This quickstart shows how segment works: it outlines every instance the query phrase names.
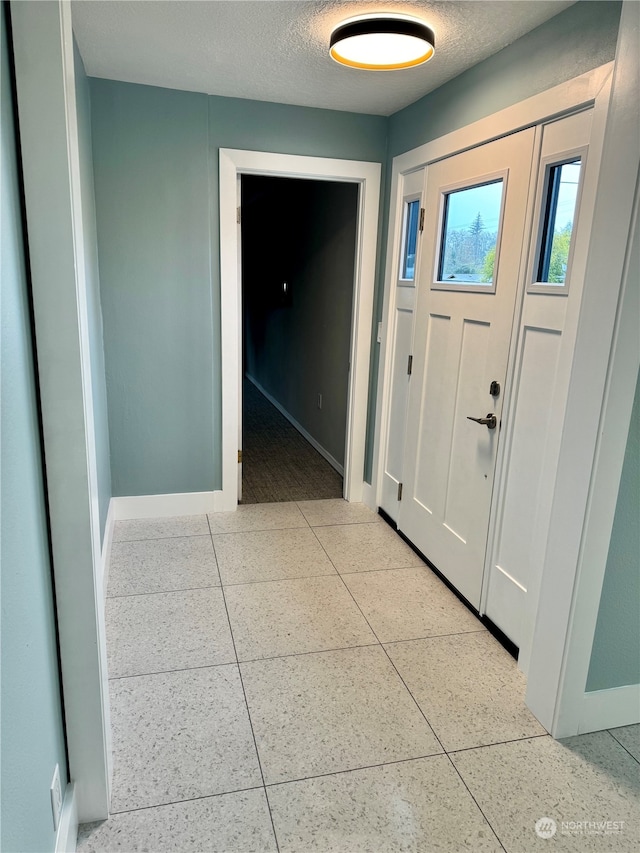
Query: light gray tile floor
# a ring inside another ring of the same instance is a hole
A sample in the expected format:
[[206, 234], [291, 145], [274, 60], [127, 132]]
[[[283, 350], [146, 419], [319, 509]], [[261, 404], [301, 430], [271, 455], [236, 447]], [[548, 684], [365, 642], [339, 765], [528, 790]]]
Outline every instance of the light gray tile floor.
[[484, 631], [482, 624], [433, 573], [421, 567], [344, 574], [344, 582], [381, 642], [386, 643], [442, 635]]
[[385, 647], [391, 659], [446, 750], [451, 751], [534, 736], [547, 733], [524, 704], [525, 678], [515, 665], [513, 659], [487, 631], [480, 633], [467, 633], [391, 644]]
[[240, 505], [235, 512], [215, 513], [208, 515], [211, 530], [213, 534], [306, 527], [308, 526], [301, 509], [294, 503], [261, 503], [257, 504]]
[[108, 822], [87, 824], [81, 827], [78, 840], [79, 849], [91, 853], [107, 850], [132, 851], [152, 851], [156, 853], [227, 853], [238, 851], [245, 853], [276, 853], [277, 848], [265, 792], [262, 787], [250, 790], [114, 814]]
[[[559, 741], [546, 737], [523, 740], [455, 753], [451, 757], [464, 782], [500, 839], [508, 853], [542, 849], [544, 842], [552, 841], [554, 849], [586, 853], [590, 851], [615, 851], [627, 853], [637, 850], [640, 837], [639, 764], [605, 731]], [[556, 829], [551, 839], [533, 837], [532, 829], [541, 817], [553, 821]]]
[[287, 657], [241, 664], [241, 672], [265, 779], [268, 784], [435, 754], [443, 750], [380, 645], [361, 648]]
[[[223, 593], [219, 588], [200, 589], [127, 596], [107, 599], [106, 622], [109, 674], [113, 678], [237, 662], [226, 614]], [[155, 630], [148, 630], [151, 624]]]
[[115, 679], [110, 682], [111, 714], [114, 766], [111, 807], [114, 813], [256, 787], [262, 781], [241, 681], [237, 664]]
[[336, 571], [312, 529], [282, 529], [213, 535], [214, 546], [221, 576], [225, 585], [310, 576], [336, 574]]
[[318, 527], [313, 530], [339, 573], [347, 573], [416, 566], [424, 566], [423, 562], [415, 553], [387, 524], [374, 523], [346, 524]]
[[281, 853], [341, 851], [345, 853], [395, 853], [399, 851], [469, 851], [475, 853], [503, 850], [494, 833], [446, 756], [435, 756], [413, 760], [271, 786], [268, 795]]
[[197, 535], [129, 541], [114, 542], [112, 546], [107, 593], [111, 596], [139, 594], [221, 585], [211, 537], [207, 535]]
[[629, 726], [612, 729], [611, 733], [636, 760], [640, 762], [640, 725]]
[[314, 501], [302, 501], [297, 503], [308, 524], [313, 527], [345, 524], [364, 523], [384, 523], [381, 517], [364, 504], [360, 503], [350, 503], [340, 499], [326, 499]]
[[209, 526], [207, 520], [207, 515], [199, 515], [161, 518], [151, 518], [116, 521], [114, 529], [113, 541], [118, 542], [202, 535], [210, 535]]
[[377, 643], [376, 637], [339, 576], [323, 576], [265, 583], [228, 586], [225, 595], [239, 661], [245, 661], [333, 649], [340, 649]]
[[[543, 850], [636, 852], [640, 835], [640, 725], [556, 742], [547, 735], [524, 706], [524, 682], [512, 658], [395, 533], [364, 506], [327, 500], [241, 506], [237, 513], [117, 522], [112, 553], [107, 614], [114, 771], [111, 818], [79, 828], [78, 851], [209, 851], [213, 853], [330, 853], [418, 851], [535, 853]], [[551, 840], [537, 836], [534, 824], [543, 817], [557, 830]]]

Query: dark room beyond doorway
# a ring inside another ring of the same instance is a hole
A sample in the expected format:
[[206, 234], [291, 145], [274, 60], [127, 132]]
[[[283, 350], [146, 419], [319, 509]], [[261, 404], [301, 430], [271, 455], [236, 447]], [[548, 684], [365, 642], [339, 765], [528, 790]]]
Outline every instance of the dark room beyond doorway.
[[346, 437], [358, 199], [358, 186], [354, 184], [250, 175], [241, 178], [241, 204], [243, 316], [242, 503], [314, 499], [342, 497]]

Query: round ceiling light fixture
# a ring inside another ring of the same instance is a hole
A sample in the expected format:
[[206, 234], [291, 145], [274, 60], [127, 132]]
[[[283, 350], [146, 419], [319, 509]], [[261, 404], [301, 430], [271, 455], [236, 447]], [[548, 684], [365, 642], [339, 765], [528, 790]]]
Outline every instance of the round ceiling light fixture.
[[428, 61], [434, 54], [435, 37], [432, 29], [419, 19], [403, 15], [383, 14], [371, 14], [348, 19], [339, 24], [332, 32], [330, 42], [330, 55], [335, 61], [350, 67], [368, 70], [395, 70], [415, 67]]

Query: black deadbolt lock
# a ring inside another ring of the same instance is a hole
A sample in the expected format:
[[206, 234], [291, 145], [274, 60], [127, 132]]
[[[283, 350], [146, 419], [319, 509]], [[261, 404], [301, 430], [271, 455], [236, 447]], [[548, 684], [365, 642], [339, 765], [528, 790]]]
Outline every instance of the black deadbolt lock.
[[500, 384], [495, 380], [490, 383], [490, 394], [492, 397], [496, 397], [500, 395]]

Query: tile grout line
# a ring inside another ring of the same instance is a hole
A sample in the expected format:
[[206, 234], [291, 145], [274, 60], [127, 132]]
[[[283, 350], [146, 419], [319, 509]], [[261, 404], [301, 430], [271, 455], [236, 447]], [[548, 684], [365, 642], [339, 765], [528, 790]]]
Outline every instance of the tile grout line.
[[365, 765], [338, 770], [307, 776], [291, 779], [287, 779], [277, 782], [267, 783], [266, 788], [268, 789], [296, 783], [312, 781], [318, 779], [328, 778], [334, 776], [387, 767], [418, 761], [423, 761], [431, 759], [445, 758], [445, 753], [432, 753], [408, 758], [400, 759]]
[[[245, 703], [246, 710], [254, 744], [258, 766], [262, 780], [262, 788], [264, 792], [267, 803], [276, 849], [279, 853], [280, 849], [271, 807], [268, 796], [266, 787], [265, 778], [252, 719], [245, 688], [241, 667], [238, 658], [234, 635], [224, 590], [221, 586], [224, 605], [237, 664], [239, 677]], [[211, 534], [211, 541], [215, 551], [215, 544], [213, 541], [213, 534]], [[211, 533], [211, 528], [208, 516], [207, 521]]]
[[149, 676], [153, 676], [181, 672], [189, 672], [204, 669], [210, 669], [228, 666], [239, 666], [239, 661], [235, 660], [214, 664], [205, 664], [194, 666], [189, 666], [171, 669], [161, 670], [156, 670], [149, 672], [145, 672], [123, 675], [110, 676], [108, 680], [109, 682], [132, 678], [143, 678]]
[[[622, 747], [636, 762], [640, 764], [640, 759], [635, 756], [613, 733], [610, 729], [605, 730], [609, 733], [616, 743]], [[634, 725], [636, 724], [631, 724]]]
[[[311, 526], [303, 515], [304, 524], [296, 525], [288, 525], [276, 527], [260, 527], [243, 530], [219, 531], [215, 533], [211, 530], [207, 514], [207, 521], [209, 528], [209, 533], [180, 533], [172, 535], [142, 537], [134, 539], [114, 539], [111, 545], [118, 545], [136, 542], [160, 542], [169, 539], [179, 539], [200, 538], [218, 536], [239, 534], [255, 532], [264, 532], [275, 530], [307, 529]], [[128, 520], [122, 520], [115, 523], [120, 523], [123, 521], [139, 521], [147, 519], [130, 519]], [[258, 506], [258, 504], [254, 504], [251, 506]]]
[[[401, 571], [418, 568], [422, 569], [425, 565], [394, 568], [377, 569], [352, 572], [339, 572], [332, 563], [334, 571], [315, 575], [286, 576], [264, 580], [245, 581], [230, 583], [222, 581], [218, 565], [217, 567], [221, 582], [217, 584], [212, 584], [195, 587], [182, 587], [174, 589], [156, 590], [147, 592], [133, 593], [107, 594], [107, 599], [176, 592], [184, 592], [188, 591], [213, 588], [247, 586], [274, 583], [285, 581], [303, 580], [350, 575], [372, 574], [380, 572]], [[480, 623], [482, 627], [471, 631], [452, 633], [472, 633], [488, 630]], [[385, 641], [386, 642], [403, 642], [403, 640]], [[426, 639], [429, 637], [417, 637], [412, 639]], [[144, 542], [153, 540], [140, 540]]]
[[209, 799], [252, 791], [264, 790], [264, 785], [257, 785], [244, 788], [236, 789], [229, 791], [225, 791], [213, 794], [209, 794], [178, 800], [173, 800], [168, 802], [151, 804], [130, 809], [124, 809], [117, 811], [110, 810], [109, 817], [116, 815], [131, 814], [140, 811], [144, 811], [155, 808], [162, 808], [166, 806], [195, 802], [200, 800]]
[[106, 596], [107, 600], [124, 598], [137, 597], [149, 595], [158, 595], [205, 590], [210, 589], [221, 589], [221, 583], [219, 584], [210, 584], [194, 587], [182, 587], [174, 589], [168, 589], [131, 593], [109, 594]]
[[382, 568], [368, 569], [361, 569], [353, 571], [339, 571], [336, 567], [336, 571], [341, 575], [349, 575], [372, 574], [384, 571], [400, 571], [420, 568], [421, 569], [428, 568], [425, 563], [421, 561], [422, 562], [403, 566], [391, 566]]
[[[389, 645], [441, 639], [445, 637], [464, 636], [474, 633], [483, 633], [482, 630], [424, 637], [409, 638], [405, 640], [388, 641], [381, 642], [376, 636], [375, 641], [368, 643], [363, 643], [347, 646], [339, 646], [263, 657], [231, 660], [218, 663], [207, 663], [194, 666], [188, 666], [122, 675], [110, 676], [108, 680], [113, 681], [125, 678], [143, 677], [149, 675], [158, 675], [167, 673], [238, 665], [242, 664], [255, 663], [312, 655], [328, 654], [338, 651], [347, 651], [362, 648], [368, 648], [378, 645]], [[534, 737], [542, 735], [532, 735], [526, 737]], [[220, 589], [218, 586], [211, 589]], [[511, 741], [498, 742], [506, 743]]]
[[460, 631], [443, 634], [438, 634], [416, 637], [412, 637], [405, 639], [384, 641], [380, 641], [383, 646], [414, 642], [441, 639], [447, 637], [460, 637], [476, 633], [487, 633], [485, 628], [481, 627], [481, 628], [465, 631]]
[[[214, 664], [170, 670], [165, 670], [158, 673], [140, 673], [141, 676], [195, 669], [208, 668], [216, 666], [237, 666], [246, 706], [263, 785], [238, 790], [238, 792], [246, 790], [257, 790], [261, 787], [265, 791], [275, 842], [279, 849], [268, 793], [268, 788], [280, 785], [343, 773], [351, 772], [417, 760], [422, 760], [440, 754], [446, 755], [449, 761], [485, 820], [490, 826], [502, 849], [505, 849], [495, 831], [469, 789], [456, 766], [453, 762], [451, 756], [459, 752], [469, 751], [473, 749], [482, 749], [506, 743], [511, 743], [548, 736], [548, 734], [531, 735], [525, 738], [516, 738], [512, 740], [496, 743], [464, 748], [459, 750], [446, 751], [421, 708], [391, 659], [383, 643], [379, 638], [340, 573], [337, 569], [316, 533], [315, 528], [307, 523], [307, 528], [269, 528], [273, 530], [302, 529], [311, 529], [335, 572], [328, 575], [310, 576], [302, 576], [298, 578], [279, 578], [273, 581], [255, 581], [244, 584], [223, 584], [220, 577], [220, 586], [188, 588], [184, 590], [172, 590], [160, 591], [166, 593], [188, 591], [192, 589], [221, 589], [227, 617], [236, 660], [221, 664]], [[433, 734], [443, 752], [432, 755], [414, 757], [393, 762], [389, 762], [344, 770], [339, 770], [329, 773], [278, 782], [267, 784], [265, 779], [249, 708], [241, 670], [241, 663], [260, 662], [264, 660], [273, 660], [281, 658], [303, 656], [303, 655], [329, 653], [334, 651], [347, 650], [355, 648], [370, 648], [376, 645], [381, 646], [390, 662]], [[228, 608], [226, 603], [225, 586], [237, 586], [252, 585], [256, 583], [270, 583], [289, 580], [305, 580], [311, 577], [334, 577], [335, 575], [339, 577], [371, 631], [375, 639], [374, 643], [363, 645], [342, 647], [335, 649], [327, 649], [316, 651], [294, 653], [289, 655], [280, 655], [269, 658], [257, 658], [239, 662]], [[113, 814], [121, 814], [148, 808], [160, 807], [174, 803], [188, 802], [199, 799], [222, 796], [236, 792], [232, 791], [216, 793], [199, 797], [148, 806], [144, 806], [137, 809], [129, 809], [122, 812], [113, 812]], [[404, 640], [389, 641], [386, 645], [425, 639], [432, 639], [442, 636], [456, 636], [474, 633], [480, 633], [484, 631], [484, 627], [480, 627], [477, 631], [458, 632], [457, 634], [437, 635], [433, 637], [415, 638]], [[187, 537], [157, 537], [150, 540], [124, 540], [128, 541], [163, 541], [167, 539], [184, 538]], [[379, 571], [399, 571], [410, 567], [400, 567], [396, 569], [381, 569], [367, 570], [372, 572]], [[626, 747], [609, 731], [613, 739], [627, 752]], [[207, 514], [207, 522], [209, 526], [212, 545], [214, 535], [211, 531], [209, 519]], [[215, 555], [217, 571], [220, 576], [220, 573], [217, 555]], [[129, 678], [137, 676], [119, 676], [112, 680], [118, 680], [118, 678]], [[132, 595], [156, 594], [158, 593], [133, 593]], [[239, 533], [249, 533], [255, 531], [233, 531]], [[331, 525], [316, 525], [321, 529]], [[113, 598], [129, 597], [125, 595], [121, 596], [109, 596]], [[358, 574], [361, 572], [349, 572], [343, 574]], [[198, 538], [207, 534], [197, 534]], [[351, 522], [345, 522], [343, 527]], [[422, 561], [419, 566], [424, 567]], [[631, 756], [636, 760], [635, 756]]]
[[[137, 539], [112, 539], [112, 545], [119, 545], [137, 542], [149, 542], [154, 541], [159, 542], [171, 539], [203, 538], [212, 535], [209, 533], [191, 533], [189, 534], [182, 533], [174, 535], [168, 536], [144, 537]], [[133, 521], [145, 520], [143, 519], [130, 519]], [[119, 521], [115, 523], [122, 523]]]
[[[487, 818], [477, 801], [468, 787], [435, 731], [429, 722], [425, 714], [394, 663], [369, 621], [344, 580], [340, 576], [347, 591], [360, 611], [394, 670], [410, 696], [419, 712], [424, 719], [429, 729], [440, 746], [444, 754], [470, 796], [500, 845], [502, 849], [506, 853], [506, 849], [494, 828]], [[328, 554], [327, 557], [331, 559]]]
[[239, 660], [236, 653], [236, 660], [228, 661], [214, 664], [214, 663], [203, 664], [195, 666], [180, 667], [172, 669], [151, 671], [118, 676], [112, 676], [107, 680], [112, 681], [127, 678], [144, 677], [150, 675], [158, 675], [175, 672], [198, 670], [199, 669], [208, 669], [226, 666], [239, 666], [240, 664], [259, 663], [270, 661], [310, 655], [315, 654], [326, 654], [338, 651], [347, 651], [359, 648], [370, 648], [380, 643], [376, 638], [375, 642], [324, 649], [320, 649], [303, 652], [298, 652], [281, 655], [276, 655], [264, 658], [254, 658]]
[[441, 740], [429, 722], [424, 712], [401, 674], [383, 644], [381, 644], [382, 648], [391, 664], [419, 710], [441, 747], [445, 756], [464, 787], [475, 804], [478, 810], [491, 830], [502, 849], [506, 853], [506, 849], [503, 844], [496, 830], [479, 804], [476, 798], [471, 791]]
[[481, 744], [473, 746], [459, 748], [450, 750], [446, 753], [448, 756], [455, 755], [465, 752], [483, 749], [488, 749], [496, 746], [507, 745], [513, 743], [518, 743], [535, 739], [551, 737], [548, 732], [532, 735], [521, 738], [513, 738], [508, 740], [489, 743], [490, 744]]
[[247, 581], [232, 583], [223, 583], [222, 587], [233, 587], [265, 584], [283, 581], [294, 580], [303, 580], [315, 578], [330, 577], [334, 577], [338, 574], [335, 572], [326, 572], [325, 574], [313, 575], [306, 575], [291, 577], [283, 577], [265, 580]]
[[446, 752], [447, 758], [461, 782], [476, 806], [478, 810], [490, 828], [503, 851], [507, 853], [506, 848], [503, 843], [496, 830], [481, 807], [473, 793], [471, 791], [459, 770], [453, 761], [450, 754]]
[[215, 537], [239, 535], [264, 532], [268, 532], [290, 530], [306, 530], [310, 528], [310, 526], [304, 517], [304, 524], [290, 525], [271, 527], [259, 527], [241, 530], [233, 530], [227, 531], [211, 532], [211, 538]]

